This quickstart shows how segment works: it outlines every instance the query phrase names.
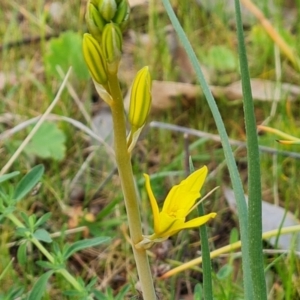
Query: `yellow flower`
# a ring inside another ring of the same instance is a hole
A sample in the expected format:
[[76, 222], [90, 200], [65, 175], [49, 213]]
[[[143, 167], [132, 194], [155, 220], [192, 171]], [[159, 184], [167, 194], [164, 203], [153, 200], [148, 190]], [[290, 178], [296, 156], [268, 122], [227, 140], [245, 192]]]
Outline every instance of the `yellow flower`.
[[138, 248], [149, 248], [153, 243], [162, 241], [184, 229], [198, 227], [204, 224], [212, 218], [216, 217], [216, 213], [212, 213], [199, 217], [198, 217], [186, 222], [187, 215], [196, 207], [195, 202], [200, 196], [200, 190], [205, 180], [207, 173], [207, 167], [205, 166], [194, 172], [179, 184], [174, 186], [170, 191], [165, 201], [162, 209], [160, 212], [155, 198], [152, 191], [150, 183], [150, 179], [148, 175], [144, 174], [146, 182], [146, 188], [150, 201], [152, 209], [154, 222], [154, 234], [148, 236], [144, 236], [144, 239], [135, 246]]

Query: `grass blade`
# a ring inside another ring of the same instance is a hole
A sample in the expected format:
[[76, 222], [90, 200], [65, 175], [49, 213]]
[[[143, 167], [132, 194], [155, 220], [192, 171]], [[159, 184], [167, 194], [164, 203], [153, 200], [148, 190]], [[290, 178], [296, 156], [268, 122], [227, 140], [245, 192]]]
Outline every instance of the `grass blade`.
[[243, 101], [247, 142], [248, 173], [249, 183], [248, 191], [249, 195], [248, 200], [248, 226], [249, 252], [250, 268], [253, 287], [253, 293], [257, 300], [263, 299], [267, 299], [266, 286], [264, 271], [262, 245], [262, 215], [261, 192], [261, 183], [260, 164], [258, 143], [254, 107], [251, 89], [250, 78], [243, 32], [243, 27], [239, 1], [235, 0], [236, 17], [239, 55], [243, 94]]
[[[212, 268], [211, 265], [210, 252], [208, 238], [206, 227], [206, 223], [205, 225], [200, 226], [199, 230], [201, 242], [201, 249], [203, 261], [203, 291], [204, 299], [209, 300], [213, 300], [212, 275], [211, 277]], [[199, 216], [203, 216], [205, 214], [204, 212], [204, 208], [202, 203], [200, 203], [198, 207], [198, 210]], [[193, 163], [191, 158], [190, 156], [189, 161], [190, 173], [194, 172], [194, 168]]]
[[204, 95], [207, 101], [214, 118], [221, 140], [221, 141], [229, 171], [237, 204], [241, 234], [241, 238], [243, 246], [242, 249], [242, 255], [243, 271], [245, 291], [245, 299], [253, 299], [252, 294], [252, 282], [250, 274], [250, 269], [248, 238], [248, 220], [247, 207], [244, 195], [241, 179], [239, 175], [233, 154], [231, 147], [229, 143], [228, 136], [218, 108], [215, 100], [205, 79], [197, 58], [188, 39], [175, 14], [169, 1], [167, 0], [162, 0], [164, 6], [178, 36], [183, 45], [196, 73], [197, 78], [201, 86]]

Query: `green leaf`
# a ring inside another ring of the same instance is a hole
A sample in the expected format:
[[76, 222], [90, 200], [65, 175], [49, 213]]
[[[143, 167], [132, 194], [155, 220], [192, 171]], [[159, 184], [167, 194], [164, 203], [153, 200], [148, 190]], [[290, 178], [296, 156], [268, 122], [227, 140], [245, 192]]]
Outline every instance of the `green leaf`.
[[52, 39], [49, 43], [49, 48], [48, 55], [45, 56], [46, 70], [48, 71], [49, 75], [58, 77], [60, 79], [56, 67], [60, 66], [65, 73], [66, 73], [70, 66], [72, 66], [74, 74], [80, 79], [85, 80], [89, 79], [89, 73], [83, 57], [82, 46], [82, 35], [71, 31], [68, 31], [61, 34], [58, 38]]
[[120, 292], [116, 295], [115, 300], [122, 300], [126, 298], [127, 297], [125, 297], [130, 288], [130, 285], [126, 285], [119, 291]]
[[0, 183], [4, 182], [20, 174], [20, 172], [18, 171], [14, 171], [14, 172], [6, 174], [0, 176]]
[[86, 285], [86, 289], [89, 291], [96, 283], [98, 279], [99, 278], [95, 277], [93, 278], [92, 278], [90, 282]]
[[65, 144], [66, 137], [63, 131], [59, 129], [55, 123], [48, 122], [44, 122], [35, 134], [27, 145], [24, 150], [28, 155], [35, 155], [42, 158], [51, 158], [59, 161], [63, 159], [65, 156], [66, 149]]
[[203, 292], [201, 284], [197, 283], [194, 289], [194, 300], [204, 299], [203, 298]]
[[49, 279], [53, 273], [53, 271], [48, 271], [39, 278], [35, 283], [29, 295], [28, 300], [37, 300], [41, 299], [46, 289], [46, 286]]
[[36, 228], [42, 225], [50, 219], [51, 215], [51, 213], [49, 212], [43, 215], [43, 216], [39, 218], [35, 224], [35, 226]]
[[209, 50], [209, 51], [205, 57], [205, 62], [211, 67], [216, 69], [220, 71], [232, 71], [236, 70], [237, 66], [237, 59], [232, 50], [225, 46], [212, 46]]
[[107, 297], [101, 292], [97, 290], [94, 290], [93, 292], [94, 294], [94, 298], [95, 296], [97, 300], [107, 300]]
[[36, 261], [36, 264], [41, 267], [45, 269], [54, 269], [56, 266], [53, 264], [47, 261]]
[[24, 265], [26, 263], [27, 255], [26, 256], [27, 248], [27, 244], [26, 242], [22, 244], [21, 244], [18, 249], [17, 254], [18, 263], [22, 265]]
[[22, 287], [12, 287], [7, 291], [6, 290], [5, 294], [0, 294], [0, 300], [9, 300], [16, 299], [21, 296], [24, 295], [24, 288]]
[[110, 287], [108, 287], [106, 291], [107, 299], [110, 300], [114, 300], [112, 288]]
[[28, 172], [21, 180], [18, 184], [15, 190], [13, 197], [16, 201], [18, 201], [25, 197], [30, 191], [34, 188], [41, 178], [44, 172], [44, 166], [42, 165], [37, 165]]
[[0, 281], [2, 280], [12, 265], [14, 260], [15, 259], [11, 259], [9, 263], [8, 262], [7, 266], [4, 267], [4, 265], [2, 265], [2, 268], [0, 276]]
[[1, 208], [0, 217], [0, 221], [6, 216], [14, 212], [16, 208], [14, 206], [10, 206], [5, 208], [2, 210]]
[[33, 237], [34, 237], [40, 241], [46, 242], [47, 243], [51, 243], [52, 241], [50, 234], [44, 229], [39, 229], [34, 232]]
[[72, 299], [76, 297], [76, 299], [81, 300], [85, 300], [87, 299], [87, 295], [83, 295], [83, 292], [82, 292], [75, 290], [67, 290], [69, 291], [65, 291], [64, 290], [63, 295], [69, 296]]
[[229, 240], [230, 242], [228, 243], [232, 244], [238, 241], [239, 239], [239, 235], [238, 231], [236, 227], [235, 227], [231, 230], [230, 234], [230, 238]]
[[233, 271], [233, 269], [232, 265], [227, 264], [222, 267], [221, 268], [218, 272], [217, 274], [217, 278], [220, 280], [224, 280], [225, 279], [231, 275]]
[[73, 244], [69, 246], [65, 253], [64, 253], [66, 258], [68, 258], [75, 253], [83, 249], [95, 246], [108, 242], [111, 239], [108, 237], [96, 237], [98, 238], [89, 239], [78, 241]]
[[15, 232], [16, 235], [19, 236], [27, 238], [29, 237], [26, 235], [30, 234], [30, 232], [28, 228], [22, 227], [18, 227]]
[[[241, 233], [241, 240], [243, 245], [242, 250], [242, 261], [245, 290], [245, 299], [253, 299], [251, 287], [252, 280], [251, 278], [250, 269], [248, 234], [248, 215], [247, 206], [244, 194], [242, 182], [239, 173], [226, 130], [225, 126], [220, 113], [216, 102], [212, 95], [210, 88], [206, 81], [202, 71], [197, 57], [183, 29], [178, 20], [169, 0], [161, 0], [164, 6], [174, 28], [178, 35], [179, 39], [183, 45], [195, 71], [196, 75], [213, 116], [220, 136], [223, 150], [230, 175], [236, 199]], [[239, 4], [239, 1], [235, 2]]]

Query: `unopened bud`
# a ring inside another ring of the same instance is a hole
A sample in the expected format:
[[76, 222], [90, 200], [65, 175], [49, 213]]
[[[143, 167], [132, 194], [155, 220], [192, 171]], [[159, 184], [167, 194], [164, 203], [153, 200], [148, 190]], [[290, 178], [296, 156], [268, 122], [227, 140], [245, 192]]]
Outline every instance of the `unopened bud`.
[[152, 97], [151, 94], [151, 89], [152, 83], [149, 68], [146, 66], [139, 71], [136, 76], [133, 83], [131, 91], [130, 105], [129, 110], [129, 121], [132, 127], [132, 131], [136, 130], [144, 126], [148, 116], [150, 110]]
[[102, 17], [108, 22], [112, 20], [117, 10], [117, 4], [115, 0], [100, 0], [98, 5], [98, 9]]
[[113, 22], [117, 23], [120, 27], [122, 31], [123, 30], [128, 22], [130, 13], [130, 6], [128, 2], [128, 0], [121, 0], [119, 4], [118, 5], [117, 10], [113, 18]]
[[96, 6], [98, 6], [99, 2], [99, 0], [89, 0], [88, 4], [90, 4], [90, 3]]
[[100, 14], [96, 7], [93, 3], [89, 3], [86, 15], [86, 20], [89, 32], [100, 42], [101, 42], [101, 35], [106, 22]]
[[92, 76], [94, 80], [98, 83], [104, 86], [107, 82], [107, 68], [105, 60], [103, 55], [102, 50], [97, 40], [90, 34], [85, 33], [83, 39], [83, 52], [85, 61]]
[[108, 69], [108, 71], [112, 74], [116, 74], [118, 70], [118, 68], [122, 53], [122, 43], [123, 39], [122, 37], [122, 33], [118, 25], [117, 25], [113, 23], [108, 23], [104, 28], [102, 35], [102, 41], [103, 53], [107, 63]]

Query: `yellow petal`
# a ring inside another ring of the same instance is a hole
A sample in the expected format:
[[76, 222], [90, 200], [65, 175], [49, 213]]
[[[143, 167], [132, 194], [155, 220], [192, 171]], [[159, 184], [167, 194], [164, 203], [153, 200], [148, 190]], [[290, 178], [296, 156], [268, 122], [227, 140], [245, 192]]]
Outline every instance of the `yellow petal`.
[[189, 221], [185, 223], [181, 229], [184, 229], [198, 227], [204, 224], [210, 220], [211, 219], [216, 217], [214, 216], [218, 215], [215, 213], [211, 213], [200, 217], [198, 217]]
[[208, 171], [206, 166], [203, 166], [202, 168], [194, 172], [181, 182], [184, 186], [185, 190], [193, 192], [199, 192], [200, 188], [201, 189], [207, 175], [207, 173]]
[[152, 208], [154, 224], [154, 231], [158, 233], [160, 224], [159, 218], [159, 210], [156, 199], [155, 198], [151, 188], [150, 179], [149, 175], [145, 174], [144, 173], [145, 183], [146, 189], [149, 197], [151, 206]]
[[173, 217], [166, 213], [162, 212], [159, 215], [160, 224], [159, 225], [159, 230], [155, 232], [156, 237], [162, 238], [164, 237], [168, 237], [172, 234], [169, 233], [174, 231], [173, 230], [174, 226], [175, 228], [183, 226], [185, 219], [183, 218], [180, 219]]
[[200, 190], [205, 180], [207, 173], [207, 167], [205, 166], [200, 169], [194, 172], [184, 180], [180, 184], [173, 187], [169, 193], [164, 203], [162, 211], [172, 216], [179, 218], [185, 218], [188, 213], [195, 202], [200, 196]]
[[166, 236], [171, 236], [176, 234], [180, 231], [184, 229], [199, 227], [209, 221], [210, 219], [215, 217], [216, 215], [216, 213], [210, 213], [210, 214], [200, 217], [193, 219], [185, 223], [180, 220], [176, 220], [168, 230], [169, 231], [164, 232], [164, 234], [159, 236], [165, 237]]

